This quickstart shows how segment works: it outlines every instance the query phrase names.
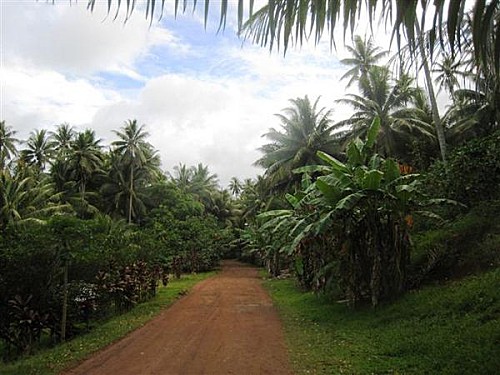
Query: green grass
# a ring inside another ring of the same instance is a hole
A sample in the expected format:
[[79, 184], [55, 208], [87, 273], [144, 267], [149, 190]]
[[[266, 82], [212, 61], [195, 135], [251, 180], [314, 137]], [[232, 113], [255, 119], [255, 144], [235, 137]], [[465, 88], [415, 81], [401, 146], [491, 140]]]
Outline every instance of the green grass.
[[292, 280], [267, 280], [264, 284], [269, 291], [282, 317], [292, 363], [297, 374], [496, 374], [500, 369], [500, 268], [488, 273], [443, 285], [429, 287], [410, 293], [395, 303], [373, 309], [352, 310], [343, 304], [328, 301], [325, 297], [299, 291]]
[[131, 331], [145, 324], [167, 306], [171, 304], [180, 296], [200, 281], [214, 275], [214, 272], [208, 273], [182, 276], [179, 280], [172, 280], [167, 287], [159, 289], [156, 297], [150, 301], [140, 304], [130, 311], [122, 315], [113, 318], [98, 326], [87, 334], [78, 337], [66, 343], [53, 348], [41, 351], [39, 353], [10, 364], [0, 363], [0, 375], [42, 375], [57, 374], [82, 360], [94, 352], [110, 344], [124, 336]]

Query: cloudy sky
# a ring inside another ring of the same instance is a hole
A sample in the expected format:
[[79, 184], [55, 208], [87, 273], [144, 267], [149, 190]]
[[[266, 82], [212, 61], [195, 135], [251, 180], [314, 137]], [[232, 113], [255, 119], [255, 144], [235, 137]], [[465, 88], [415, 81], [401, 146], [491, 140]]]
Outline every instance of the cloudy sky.
[[263, 172], [251, 165], [260, 155], [256, 149], [266, 141], [261, 136], [269, 127], [279, 127], [279, 120], [273, 115], [289, 105], [288, 99], [307, 95], [313, 100], [321, 95], [320, 107], [334, 108], [333, 119], [340, 120], [349, 116], [349, 110], [333, 102], [345, 94], [345, 82], [339, 80], [346, 70], [338, 60], [347, 56], [341, 46], [332, 52], [327, 41], [317, 46], [307, 45], [288, 51], [286, 56], [238, 39], [235, 30], [235, 12], [230, 12], [224, 33], [217, 33], [218, 18], [212, 17], [205, 31], [202, 16], [189, 12], [174, 19], [169, 9], [160, 21], [156, 18], [151, 25], [145, 19], [143, 10], [138, 9], [125, 25], [121, 15], [114, 21], [106, 15], [106, 1], [98, 2], [93, 14], [86, 10], [85, 1], [74, 2], [59, 0], [53, 5], [44, 1], [26, 0], [0, 0], [1, 54], [0, 79], [0, 120], [4, 120], [18, 132], [18, 138], [26, 139], [31, 130], [44, 128], [52, 130], [58, 124], [68, 122], [79, 130], [92, 127], [107, 145], [114, 140], [113, 129], [119, 129], [127, 119], [137, 119], [150, 132], [150, 141], [160, 153], [164, 169], [169, 172], [178, 163], [193, 165], [202, 162], [218, 175], [223, 187], [233, 175], [243, 179]]

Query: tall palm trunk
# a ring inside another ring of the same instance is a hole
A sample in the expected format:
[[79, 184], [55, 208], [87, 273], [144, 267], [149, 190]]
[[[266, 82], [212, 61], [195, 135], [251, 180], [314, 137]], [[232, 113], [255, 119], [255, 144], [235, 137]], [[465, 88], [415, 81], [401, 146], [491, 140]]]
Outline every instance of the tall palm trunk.
[[432, 79], [424, 45], [424, 38], [417, 18], [415, 21], [415, 28], [417, 33], [419, 50], [422, 58], [422, 63], [424, 71], [427, 89], [432, 111], [432, 115], [440, 149], [441, 157], [444, 163], [446, 160], [446, 141], [445, 137], [444, 130], [441, 120], [434, 90], [432, 82]]
[[86, 186], [86, 185], [85, 181], [82, 181], [81, 185], [80, 186], [81, 198], [82, 204], [85, 200]]
[[78, 216], [79, 214], [80, 218], [84, 218], [84, 211], [86, 207], [85, 201], [86, 202], [85, 198], [86, 190], [86, 184], [84, 180], [82, 180], [82, 182], [80, 186], [81, 200], [81, 207], [80, 205]]

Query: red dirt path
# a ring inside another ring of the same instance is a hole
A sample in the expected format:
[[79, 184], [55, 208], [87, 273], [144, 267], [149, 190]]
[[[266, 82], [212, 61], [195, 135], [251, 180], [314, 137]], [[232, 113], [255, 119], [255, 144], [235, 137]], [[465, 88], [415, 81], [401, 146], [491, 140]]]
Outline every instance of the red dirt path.
[[261, 286], [257, 269], [234, 261], [225, 261], [219, 274], [196, 285], [188, 295], [184, 297], [143, 327], [135, 331], [120, 341], [110, 346], [66, 373], [66, 375], [147, 375], [185, 375], [206, 374], [223, 375], [228, 374], [247, 375], [262, 374], [285, 375], [292, 374], [289, 364], [280, 321], [269, 296]]

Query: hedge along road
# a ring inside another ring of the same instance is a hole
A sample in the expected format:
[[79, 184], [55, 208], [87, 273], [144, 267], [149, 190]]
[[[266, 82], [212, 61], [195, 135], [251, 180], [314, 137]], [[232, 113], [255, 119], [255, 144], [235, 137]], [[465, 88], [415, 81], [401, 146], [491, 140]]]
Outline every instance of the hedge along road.
[[77, 367], [65, 373], [67, 375], [105, 375], [109, 374], [132, 375], [181, 375], [212, 374], [216, 375], [233, 374], [243, 375], [264, 374], [292, 374], [279, 318], [270, 298], [261, 285], [257, 269], [235, 261], [225, 261], [219, 274], [196, 285], [191, 292], [144, 326], [83, 362]]

